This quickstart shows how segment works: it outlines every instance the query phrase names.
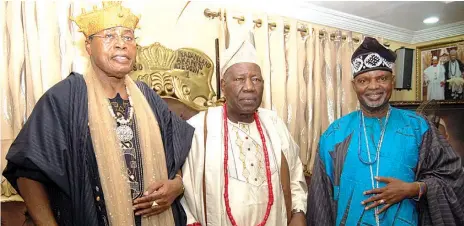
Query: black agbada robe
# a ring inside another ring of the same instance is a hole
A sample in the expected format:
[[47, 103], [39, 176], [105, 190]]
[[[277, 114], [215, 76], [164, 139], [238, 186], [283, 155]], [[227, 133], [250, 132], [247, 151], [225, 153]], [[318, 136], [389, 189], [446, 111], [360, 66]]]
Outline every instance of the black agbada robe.
[[[71, 73], [68, 77], [48, 90], [37, 103], [32, 113], [13, 143], [7, 155], [8, 164], [3, 173], [14, 188], [18, 190], [17, 181], [18, 177], [24, 177], [41, 182], [47, 189], [52, 210], [59, 225], [73, 225], [80, 226], [107, 225], [107, 218], [104, 195], [101, 189], [97, 164], [88, 123], [88, 107], [87, 88], [83, 76], [77, 73]], [[167, 104], [151, 89], [144, 82], [136, 82], [138, 86], [146, 98], [156, 117], [160, 128], [166, 157], [166, 163], [169, 178], [173, 179], [176, 173], [182, 166], [190, 150], [194, 129], [168, 109]], [[171, 206], [176, 226], [186, 225], [186, 216], [178, 197]]]
[[[445, 84], [445, 100], [461, 99], [463, 98], [463, 94], [459, 95], [457, 98], [453, 98], [452, 94], [452, 90], [450, 89], [449, 84], [447, 81]], [[450, 61], [448, 61], [443, 65], [445, 69], [445, 80], [447, 80], [451, 78], [449, 65], [450, 63]], [[464, 72], [464, 63], [463, 63], [458, 59], [456, 59], [457, 66], [458, 66], [461, 73]], [[462, 76], [460, 73], [458, 76]], [[456, 69], [451, 69], [454, 70]], [[456, 74], [456, 71], [455, 72]]]

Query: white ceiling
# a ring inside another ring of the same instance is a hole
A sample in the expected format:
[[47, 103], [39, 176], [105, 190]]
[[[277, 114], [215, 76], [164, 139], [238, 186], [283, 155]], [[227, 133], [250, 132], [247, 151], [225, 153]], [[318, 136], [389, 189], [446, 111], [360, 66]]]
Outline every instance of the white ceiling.
[[[464, 1], [457, 2], [431, 1], [423, 2], [425, 1], [308, 1], [308, 3], [326, 8], [361, 17], [379, 22], [414, 31], [419, 31], [425, 29], [441, 26], [458, 22], [464, 21]], [[423, 24], [424, 19], [432, 16], [439, 17], [439, 22], [432, 25]]]

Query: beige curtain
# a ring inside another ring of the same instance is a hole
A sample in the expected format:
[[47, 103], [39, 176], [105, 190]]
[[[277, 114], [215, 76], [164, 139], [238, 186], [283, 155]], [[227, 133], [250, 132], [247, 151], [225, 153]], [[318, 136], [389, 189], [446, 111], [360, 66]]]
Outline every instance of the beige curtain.
[[[8, 1], [0, 3], [0, 29], [2, 48], [2, 57], [0, 62], [1, 78], [1, 108], [2, 112], [1, 123], [1, 161], [3, 170], [6, 163], [5, 157], [8, 149], [30, 114], [35, 104], [47, 89], [59, 82], [64, 76], [70, 74], [72, 62], [71, 55], [74, 51], [73, 40], [69, 18], [71, 3], [65, 1], [37, 3], [33, 1]], [[1, 201], [17, 201], [21, 199], [2, 177], [2, 192]]]
[[[2, 170], [5, 165], [5, 158], [6, 152], [22, 125], [25, 106], [25, 96], [21, 89], [21, 84], [25, 57], [24, 56], [24, 39], [21, 13], [22, 1], [13, 1], [11, 2], [2, 2], [2, 9], [5, 20], [3, 20], [2, 29], [1, 33], [6, 42], [2, 42], [4, 50], [3, 52], [7, 59], [1, 61], [2, 75], [1, 80], [2, 84], [1, 101], [2, 99], [1, 136], [2, 160]], [[2, 176], [2, 201], [11, 199], [11, 201], [16, 200], [21, 200], [9, 186]]]
[[[219, 39], [224, 38], [224, 33], [228, 33], [229, 42], [233, 43], [242, 40], [243, 33], [248, 31], [249, 27], [244, 26], [249, 21], [261, 19], [262, 24], [251, 28], [254, 34], [255, 44], [265, 84], [262, 107], [274, 110], [286, 123], [291, 134], [300, 147], [300, 156], [307, 173], [311, 173], [320, 136], [334, 120], [357, 109], [358, 105], [356, 95], [351, 86], [351, 55], [359, 44], [352, 41], [352, 33], [329, 28], [322, 28], [295, 20], [263, 14], [246, 15], [242, 12], [227, 11], [227, 31], [222, 30]], [[244, 16], [245, 22], [239, 23], [234, 18]], [[309, 32], [301, 32], [296, 29], [302, 27], [307, 27]], [[289, 29], [285, 29], [285, 25], [289, 26]], [[269, 23], [276, 24], [270, 27]], [[360, 40], [364, 37], [356, 37]]]

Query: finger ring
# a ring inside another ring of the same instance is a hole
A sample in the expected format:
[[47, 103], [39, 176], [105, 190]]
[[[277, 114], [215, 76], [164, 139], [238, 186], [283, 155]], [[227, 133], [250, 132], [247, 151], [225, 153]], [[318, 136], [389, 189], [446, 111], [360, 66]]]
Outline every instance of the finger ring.
[[385, 202], [385, 200], [383, 198], [381, 201], [380, 199], [380, 204], [384, 204]]
[[153, 203], [151, 207], [152, 208], [156, 208], [154, 207], [158, 206], [158, 203], [155, 201], [153, 201]]

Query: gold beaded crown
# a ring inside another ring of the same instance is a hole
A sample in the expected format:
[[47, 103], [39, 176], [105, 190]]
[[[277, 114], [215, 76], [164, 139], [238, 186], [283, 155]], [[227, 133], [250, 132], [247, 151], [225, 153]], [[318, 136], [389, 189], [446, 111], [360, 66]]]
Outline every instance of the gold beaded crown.
[[87, 12], [82, 8], [82, 14], [74, 18], [69, 18], [77, 24], [80, 29], [79, 31], [85, 33], [83, 34], [87, 37], [94, 34], [106, 29], [119, 26], [129, 28], [133, 30], [136, 28], [139, 21], [139, 16], [134, 15], [129, 9], [122, 6], [120, 2], [105, 2], [104, 0], [102, 9], [98, 9], [97, 6], [93, 6], [93, 11]]

